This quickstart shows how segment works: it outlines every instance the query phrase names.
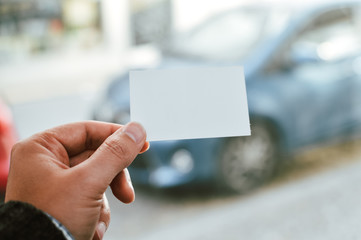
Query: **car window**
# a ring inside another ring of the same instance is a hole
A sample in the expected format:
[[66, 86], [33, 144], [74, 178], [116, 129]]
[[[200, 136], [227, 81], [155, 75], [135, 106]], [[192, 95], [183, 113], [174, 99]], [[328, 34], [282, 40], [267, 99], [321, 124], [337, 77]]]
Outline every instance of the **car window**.
[[316, 66], [322, 64], [326, 64], [361, 55], [361, 25], [360, 8], [340, 8], [324, 12], [304, 25], [304, 27], [288, 43], [284, 44], [283, 49], [274, 61], [270, 61], [272, 65], [268, 66], [267, 71], [276, 71], [299, 67], [304, 64]]
[[180, 53], [183, 56], [190, 56], [194, 58], [199, 58], [208, 60], [223, 61], [237, 61], [245, 59], [258, 45], [262, 41], [280, 33], [290, 18], [290, 12], [283, 8], [249, 7], [245, 7], [240, 9], [225, 13], [211, 19], [200, 26], [190, 33], [183, 36], [177, 36], [171, 44], [171, 54], [176, 55]]
[[292, 48], [301, 50], [309, 48], [308, 52], [313, 51], [316, 58], [326, 61], [333, 61], [352, 56], [359, 53], [361, 49], [361, 37], [360, 20], [357, 14], [358, 10], [350, 8], [345, 8], [343, 9], [339, 9], [326, 12], [311, 22], [293, 45]]

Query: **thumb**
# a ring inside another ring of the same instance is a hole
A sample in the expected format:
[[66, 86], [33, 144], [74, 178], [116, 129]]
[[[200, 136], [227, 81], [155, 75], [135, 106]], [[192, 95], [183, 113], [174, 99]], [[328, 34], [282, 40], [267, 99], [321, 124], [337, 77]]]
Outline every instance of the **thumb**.
[[132, 122], [119, 129], [106, 139], [87, 161], [83, 162], [82, 167], [86, 172], [86, 175], [102, 186], [105, 190], [116, 176], [119, 173], [125, 168], [131, 164], [131, 163], [142, 149], [146, 139], [146, 133], [143, 127], [138, 123]]

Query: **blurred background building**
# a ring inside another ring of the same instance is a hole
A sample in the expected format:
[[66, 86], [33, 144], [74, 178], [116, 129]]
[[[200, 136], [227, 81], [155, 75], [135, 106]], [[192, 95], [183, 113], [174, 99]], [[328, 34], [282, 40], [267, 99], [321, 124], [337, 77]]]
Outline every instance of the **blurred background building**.
[[109, 77], [128, 65], [152, 63], [157, 59], [158, 53], [154, 47], [155, 43], [161, 42], [172, 34], [186, 31], [215, 13], [244, 3], [246, 0], [211, 1], [199, 0], [196, 4], [189, 0], [126, 0], [122, 1], [110, 0], [0, 0], [0, 94], [10, 102], [25, 102], [29, 100], [42, 99], [53, 96], [62, 96], [67, 94], [90, 89], [92, 91], [102, 87]]
[[5, 0], [0, 2], [0, 9], [1, 13], [0, 18], [1, 54], [1, 61], [3, 64], [9, 62], [30, 57], [41, 54], [57, 51], [64, 50], [76, 44], [78, 48], [90, 48], [99, 43], [100, 37], [100, 23], [99, 2], [93, 1], [58, 1], [60, 0], [38, 1], [34, 0], [30, 1], [7, 1]]

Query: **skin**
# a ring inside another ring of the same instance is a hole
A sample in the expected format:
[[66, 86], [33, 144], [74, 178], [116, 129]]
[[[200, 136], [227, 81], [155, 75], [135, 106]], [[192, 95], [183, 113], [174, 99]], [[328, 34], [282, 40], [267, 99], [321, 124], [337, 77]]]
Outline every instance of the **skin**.
[[122, 202], [127, 203], [134, 201], [134, 191], [127, 168], [138, 154], [144, 152], [149, 148], [149, 144], [146, 140], [146, 132], [140, 124], [133, 122], [124, 126], [107, 123], [89, 121], [64, 125], [42, 132], [16, 144], [13, 148], [11, 156], [11, 162], [5, 201], [13, 200], [27, 202], [49, 214], [62, 223], [73, 235], [77, 240], [90, 239], [102, 239], [110, 220], [110, 209], [104, 193], [109, 185], [114, 195]]

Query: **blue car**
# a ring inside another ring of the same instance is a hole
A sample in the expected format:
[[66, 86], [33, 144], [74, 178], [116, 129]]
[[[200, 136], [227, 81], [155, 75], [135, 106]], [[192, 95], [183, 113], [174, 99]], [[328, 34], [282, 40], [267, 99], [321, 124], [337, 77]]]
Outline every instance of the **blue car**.
[[[225, 66], [244, 65], [252, 135], [248, 137], [240, 137], [152, 142], [150, 150], [139, 156], [129, 168], [134, 183], [146, 184], [159, 188], [167, 188], [181, 186], [192, 186], [201, 184], [220, 186], [229, 190], [242, 193], [262, 184], [272, 176], [280, 162], [287, 159], [299, 150], [308, 146], [335, 140], [346, 140], [361, 133], [361, 8], [360, 1], [326, 1], [322, 4], [302, 5], [285, 4], [281, 5], [250, 5], [228, 11], [208, 20], [188, 33], [168, 39], [161, 44], [162, 59], [158, 69], [200, 66]], [[125, 124], [129, 120], [129, 89], [128, 74], [123, 74], [111, 82], [104, 97], [95, 108], [94, 119]]]

